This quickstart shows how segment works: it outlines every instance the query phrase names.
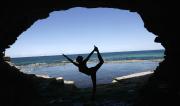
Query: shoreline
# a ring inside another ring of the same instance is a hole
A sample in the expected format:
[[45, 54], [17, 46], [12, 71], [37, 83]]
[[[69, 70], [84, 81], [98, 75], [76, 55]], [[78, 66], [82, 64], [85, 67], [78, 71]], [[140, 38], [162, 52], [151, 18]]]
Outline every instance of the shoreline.
[[[16, 69], [19, 76], [19, 81], [22, 81], [21, 82], [17, 84], [24, 86], [23, 87], [19, 87], [13, 91], [17, 91], [15, 92], [11, 92], [13, 96], [14, 95], [19, 96], [23, 98], [22, 100], [23, 104], [24, 102], [29, 100], [23, 96], [26, 95], [30, 95], [30, 99], [34, 97], [33, 101], [34, 102], [30, 101], [32, 105], [43, 106], [110, 106], [114, 105], [119, 106], [132, 106], [132, 105], [138, 97], [139, 93], [139, 91], [147, 82], [151, 74], [143, 74], [137, 75], [137, 73], [136, 72], [136, 77], [132, 76], [122, 80], [116, 83], [104, 84], [98, 84], [97, 87], [96, 99], [93, 102], [91, 99], [92, 92], [92, 88], [77, 88], [73, 83], [75, 82], [63, 80], [63, 78], [62, 77], [56, 78], [50, 78], [46, 76], [42, 77], [43, 76], [37, 76], [34, 74], [27, 74], [20, 72], [20, 70], [13, 66], [11, 66], [12, 68]], [[7, 63], [6, 64], [10, 66], [11, 65]], [[15, 98], [12, 100], [16, 100]]]
[[[113, 78], [112, 82], [111, 83], [97, 84], [97, 86], [105, 85], [118, 83], [124, 81], [125, 80], [134, 79], [132, 78], [137, 78], [145, 76], [151, 75], [155, 72], [151, 71], [146, 71], [142, 72], [139, 72], [135, 73], [122, 76]], [[47, 79], [56, 79], [57, 81], [61, 79], [62, 80], [64, 81], [64, 84], [69, 84], [69, 82], [71, 86], [72, 85], [79, 89], [90, 89], [93, 87], [78, 87], [75, 85], [75, 81], [73, 80], [64, 80], [64, 78], [62, 77], [55, 77], [57, 78], [50, 77], [46, 75], [37, 75], [35, 76]]]
[[112, 82], [112, 83], [116, 83], [120, 81], [128, 79], [133, 78], [139, 77], [151, 74], [155, 73], [152, 71], [145, 71], [143, 72], [139, 72], [127, 75], [119, 77], [114, 78]]
[[[106, 106], [106, 105], [109, 106], [113, 105], [120, 106], [132, 106], [135, 102], [138, 97], [139, 91], [146, 83], [151, 75], [152, 75], [152, 71], [147, 71], [149, 72], [145, 72], [137, 73], [121, 77], [117, 77], [117, 78], [121, 78], [120, 81], [119, 81], [115, 83], [101, 84], [97, 85], [97, 87], [96, 100], [94, 101], [91, 100], [92, 88], [78, 88], [71, 85], [66, 85], [68, 84], [63, 85], [65, 86], [65, 91], [63, 92], [60, 90], [64, 90], [64, 89], [60, 88], [57, 88], [55, 83], [55, 87], [54, 84], [50, 86], [51, 89], [55, 89], [57, 90], [47, 91], [45, 89], [46, 94], [47, 95], [42, 98], [46, 98], [46, 102], [45, 103], [49, 105], [58, 105], [65, 106], [69, 105], [76, 106], [85, 106], [83, 105], [92, 106], [101, 106], [99, 105]], [[48, 100], [49, 95], [53, 97], [49, 99]]]
[[[90, 99], [92, 91], [92, 88], [78, 88], [77, 94], [78, 94], [76, 98], [75, 103], [73, 101], [72, 104], [80, 104], [82, 104], [77, 106], [81, 106], [85, 105], [96, 106], [101, 106], [99, 105], [106, 106], [133, 106], [137, 99], [138, 98], [140, 89], [146, 84], [150, 76], [153, 74], [152, 71], [150, 71], [143, 73], [144, 72], [132, 74], [128, 75], [125, 77], [116, 77], [118, 78], [122, 78], [121, 80], [115, 83], [101, 84], [97, 85], [96, 101], [91, 101]], [[130, 77], [127, 77], [128, 76]]]
[[[124, 68], [126, 64], [110, 63], [105, 63], [103, 67], [99, 70], [99, 73], [97, 73], [97, 85], [102, 84], [114, 83], [120, 80], [127, 78], [129, 78], [137, 76], [144, 75], [148, 73], [149, 73], [153, 72], [148, 70], [154, 70], [153, 68], [151, 69], [147, 68], [143, 69], [138, 68], [139, 69], [134, 69], [133, 66], [138, 65], [142, 65], [134, 61], [134, 64], [127, 64], [129, 68], [128, 69]], [[42, 70], [38, 71], [39, 70], [38, 68], [34, 70], [35, 69], [28, 71], [25, 69], [20, 69], [19, 67], [15, 66], [16, 67], [22, 72], [26, 74], [34, 74], [37, 76], [47, 78], [55, 78], [55, 79], [59, 77], [63, 77], [64, 80], [73, 81], [76, 87], [81, 88], [91, 88], [92, 86], [91, 80], [87, 77], [89, 76], [85, 76], [80, 73], [79, 72], [72, 64], [69, 64], [65, 67], [61, 67], [61, 66], [53, 68], [55, 67], [50, 68], [52, 67], [47, 67], [47, 70], [43, 71], [46, 67]], [[7, 62], [12, 66], [14, 66], [11, 62]], [[147, 63], [147, 65], [149, 68], [152, 63], [149, 66], [149, 63]], [[142, 67], [142, 68], [144, 67], [144, 63]], [[117, 67], [118, 65], [118, 69]], [[53, 71], [54, 70], [56, 71]], [[74, 77], [75, 76], [77, 77]]]

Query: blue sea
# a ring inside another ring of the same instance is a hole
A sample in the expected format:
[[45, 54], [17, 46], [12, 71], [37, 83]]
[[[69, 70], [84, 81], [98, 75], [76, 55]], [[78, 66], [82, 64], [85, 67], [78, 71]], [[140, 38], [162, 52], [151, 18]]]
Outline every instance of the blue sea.
[[[97, 84], [102, 84], [111, 83], [113, 79], [113, 78], [130, 74], [141, 72], [149, 71], [153, 71], [159, 64], [159, 62], [163, 61], [164, 54], [164, 50], [148, 50], [144, 51], [137, 51], [121, 52], [117, 52], [101, 53], [103, 58], [105, 62], [99, 70], [98, 69], [97, 76]], [[79, 72], [77, 67], [67, 61], [63, 56], [59, 55], [54, 55], [56, 56], [45, 56], [29, 57], [13, 58], [12, 57], [11, 62], [16, 65], [17, 68], [21, 69], [21, 71], [28, 74], [45, 75], [51, 77], [62, 77], [66, 80], [71, 80], [75, 81], [76, 86], [81, 88], [92, 87], [92, 85], [90, 77], [84, 74]], [[88, 67], [90, 67], [95, 66], [98, 62], [96, 54], [93, 54], [88, 63]], [[84, 58], [89, 54], [75, 54], [73, 55], [67, 55], [71, 58], [75, 60], [75, 59], [78, 55], [82, 55]]]

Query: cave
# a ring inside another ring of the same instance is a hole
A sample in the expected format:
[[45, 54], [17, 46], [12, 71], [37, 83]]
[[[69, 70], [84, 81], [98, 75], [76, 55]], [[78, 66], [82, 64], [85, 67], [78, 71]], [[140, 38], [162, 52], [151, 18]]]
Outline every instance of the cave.
[[[11, 66], [4, 61], [4, 51], [17, 40], [17, 38], [21, 33], [25, 31], [35, 22], [40, 19], [44, 19], [48, 17], [50, 12], [57, 11], [61, 11], [69, 9], [75, 7], [96, 8], [100, 7], [121, 9], [128, 10], [131, 12], [136, 12], [140, 15], [143, 20], [145, 28], [157, 36], [155, 42], [161, 43], [161, 45], [165, 48], [165, 52], [164, 61], [159, 64], [154, 73], [149, 79], [147, 83], [141, 90], [139, 93], [139, 97], [134, 105], [137, 106], [145, 106], [168, 105], [179, 105], [180, 93], [180, 89], [178, 84], [179, 80], [178, 63], [179, 57], [178, 55], [180, 50], [178, 48], [179, 43], [178, 30], [177, 26], [179, 22], [179, 18], [177, 15], [178, 11], [177, 2], [148, 0], [142, 1], [134, 0], [119, 0], [121, 1], [113, 0], [75, 0], [71, 1], [63, 0], [58, 1], [58, 0], [53, 1], [49, 0], [29, 1], [23, 1], [19, 2], [6, 0], [5, 2], [1, 2], [0, 6], [2, 12], [0, 18], [1, 22], [0, 39], [0, 58], [1, 82], [2, 82], [1, 89], [1, 98], [0, 104], [10, 106], [16, 103], [20, 105], [27, 105], [31, 101], [35, 101], [37, 92], [32, 84], [33, 81], [36, 80], [33, 75], [27, 75], [20, 72], [15, 67]], [[20, 98], [27, 97], [28, 99], [22, 103], [15, 99], [17, 95], [21, 95]], [[33, 103], [28, 105], [33, 106]]]

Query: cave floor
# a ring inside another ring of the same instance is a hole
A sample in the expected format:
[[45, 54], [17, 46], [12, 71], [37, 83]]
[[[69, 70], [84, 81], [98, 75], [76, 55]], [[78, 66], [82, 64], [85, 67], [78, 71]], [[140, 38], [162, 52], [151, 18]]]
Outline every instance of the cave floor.
[[[43, 91], [41, 91], [40, 90], [42, 99], [45, 102], [40, 102], [47, 105], [48, 106], [131, 106], [135, 101], [138, 95], [139, 90], [141, 89], [148, 79], [150, 75], [145, 75], [143, 76], [133, 78], [125, 79], [115, 83], [98, 85], [97, 88], [96, 98], [93, 102], [91, 99], [92, 88], [76, 88], [71, 86], [67, 86], [65, 85], [64, 87], [51, 85], [51, 87], [47, 88]], [[40, 104], [38, 105], [43, 105], [41, 104]]]

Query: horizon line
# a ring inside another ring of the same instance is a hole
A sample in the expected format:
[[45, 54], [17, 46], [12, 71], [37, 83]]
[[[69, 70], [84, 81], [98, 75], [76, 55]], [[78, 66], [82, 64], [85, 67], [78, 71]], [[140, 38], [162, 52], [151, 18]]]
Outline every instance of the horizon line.
[[[161, 50], [166, 50], [164, 49], [146, 49], [144, 50], [136, 50], [122, 51], [115, 51], [103, 52], [100, 53], [110, 53], [123, 52], [131, 52], [135, 51], [133, 52], [138, 51], [148, 51]], [[14, 56], [10, 57], [12, 56], [6, 56], [5, 54], [5, 57], [17, 58], [21, 58], [32, 57], [40, 57], [51, 56], [59, 56], [57, 54], [53, 54], [55, 55], [51, 54], [49, 55], [41, 55], [27, 56], [18, 56], [12, 57]], [[71, 54], [65, 54], [68, 55], [75, 55], [80, 54], [78, 55], [87, 54], [89, 53], [73, 53]], [[62, 56], [62, 52], [61, 54], [60, 52], [61, 55], [59, 55], [60, 56]]]

